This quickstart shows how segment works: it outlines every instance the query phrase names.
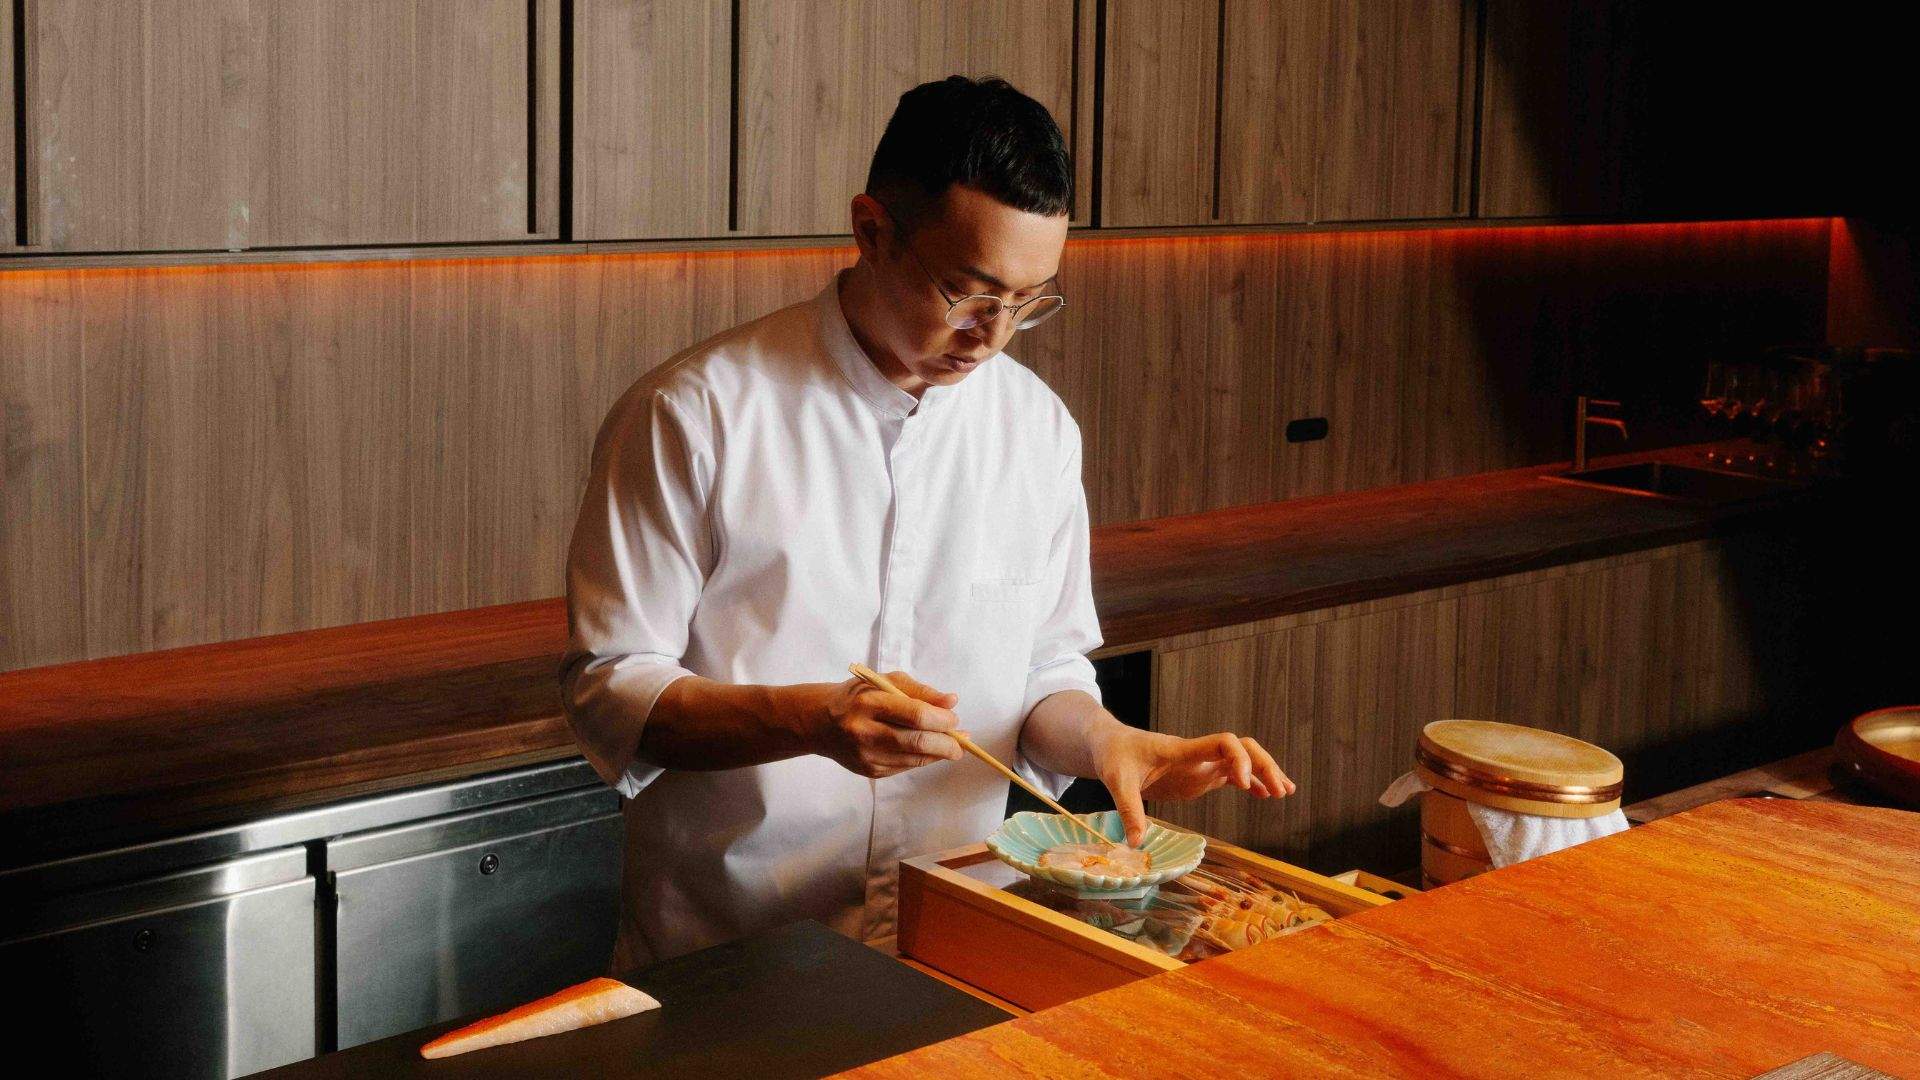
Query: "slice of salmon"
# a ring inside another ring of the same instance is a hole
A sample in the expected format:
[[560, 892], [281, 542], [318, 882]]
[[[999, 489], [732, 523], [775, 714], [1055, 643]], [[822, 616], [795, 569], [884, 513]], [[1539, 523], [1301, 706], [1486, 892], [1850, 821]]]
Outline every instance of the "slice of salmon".
[[423, 1058], [439, 1058], [596, 1025], [659, 1007], [660, 1003], [649, 995], [611, 978], [596, 978], [440, 1036], [420, 1048]]

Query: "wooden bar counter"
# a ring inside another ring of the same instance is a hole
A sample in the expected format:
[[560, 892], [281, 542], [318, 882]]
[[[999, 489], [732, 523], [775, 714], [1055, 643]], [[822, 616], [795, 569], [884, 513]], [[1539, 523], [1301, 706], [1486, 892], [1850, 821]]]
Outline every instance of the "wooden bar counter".
[[1920, 1076], [1920, 814], [1880, 808], [1757, 799], [1718, 802], [1588, 844], [876, 1063], [851, 1075], [879, 1078], [1235, 1076], [1370, 1077], [1751, 1077], [1824, 1050], [1895, 1076]]
[[[575, 753], [560, 707], [556, 675], [566, 636], [564, 604], [556, 598], [0, 673], [0, 822], [13, 836], [34, 838], [0, 862], [146, 837]], [[1094, 590], [1108, 652], [1145, 647], [1162, 637], [1805, 520], [1804, 496], [1712, 507], [1551, 482], [1540, 477], [1564, 466], [1544, 466], [1097, 528], [1091, 537]], [[1699, 450], [1683, 448], [1638, 457], [1687, 458]]]

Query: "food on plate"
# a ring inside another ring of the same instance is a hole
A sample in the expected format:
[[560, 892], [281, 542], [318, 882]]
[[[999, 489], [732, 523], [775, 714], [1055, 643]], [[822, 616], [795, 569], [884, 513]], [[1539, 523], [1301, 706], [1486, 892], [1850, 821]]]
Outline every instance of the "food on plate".
[[440, 1036], [421, 1047], [420, 1054], [428, 1059], [452, 1056], [475, 1050], [583, 1028], [658, 1008], [660, 1003], [647, 994], [610, 978], [596, 978]]
[[1046, 849], [1039, 862], [1042, 867], [1077, 870], [1092, 874], [1121, 877], [1143, 875], [1151, 871], [1151, 855], [1143, 850], [1123, 845], [1107, 845], [1092, 843], [1069, 843]]

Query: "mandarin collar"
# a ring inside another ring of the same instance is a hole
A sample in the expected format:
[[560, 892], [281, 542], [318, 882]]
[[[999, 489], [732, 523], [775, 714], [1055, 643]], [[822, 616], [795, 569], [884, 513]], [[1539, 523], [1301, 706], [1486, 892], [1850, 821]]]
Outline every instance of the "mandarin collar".
[[878, 413], [896, 419], [908, 419], [917, 409], [922, 414], [938, 409], [959, 386], [930, 386], [917, 398], [891, 382], [858, 344], [847, 321], [839, 299], [840, 286], [847, 271], [843, 270], [834, 275], [816, 300], [823, 346], [852, 388]]

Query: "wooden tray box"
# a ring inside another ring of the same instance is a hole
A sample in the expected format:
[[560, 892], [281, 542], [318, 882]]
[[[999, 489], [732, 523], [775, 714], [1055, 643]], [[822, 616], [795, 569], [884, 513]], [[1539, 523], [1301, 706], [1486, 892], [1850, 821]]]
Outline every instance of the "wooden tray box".
[[[898, 952], [921, 963], [1021, 1007], [1036, 1011], [1157, 973], [1184, 968], [1183, 962], [1015, 895], [958, 871], [995, 858], [982, 843], [902, 861], [900, 874]], [[1209, 838], [1207, 859], [1251, 873], [1341, 917], [1392, 902], [1381, 895]]]

